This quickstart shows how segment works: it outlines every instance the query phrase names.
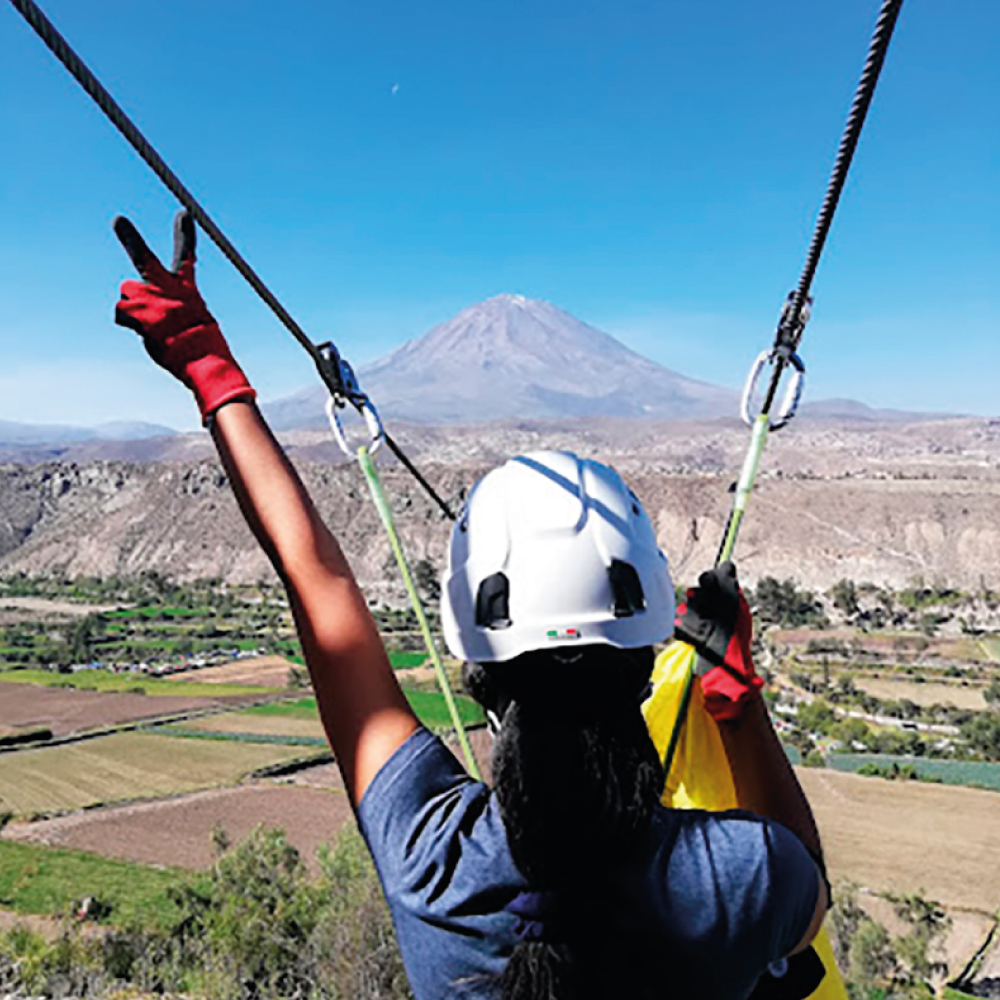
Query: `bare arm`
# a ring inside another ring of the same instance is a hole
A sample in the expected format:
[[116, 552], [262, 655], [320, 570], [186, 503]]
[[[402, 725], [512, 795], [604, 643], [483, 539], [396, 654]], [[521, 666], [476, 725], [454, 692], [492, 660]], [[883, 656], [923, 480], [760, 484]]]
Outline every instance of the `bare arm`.
[[203, 417], [211, 424], [213, 437], [244, 516], [285, 585], [312, 678], [323, 723], [353, 803], [357, 805], [375, 774], [418, 725], [397, 683], [371, 615], [338, 544], [319, 517], [300, 480], [253, 404], [255, 393], [233, 357], [219, 327], [200, 295], [195, 280], [196, 227], [190, 214], [182, 211], [175, 220], [173, 268], [168, 272], [128, 219], [116, 217], [114, 230], [142, 279], [123, 282], [114, 321], [140, 334], [152, 359], [192, 390]]
[[252, 402], [236, 401], [218, 409], [211, 432], [245, 519], [286, 587], [317, 698], [321, 718], [353, 803], [357, 804], [382, 765], [419, 725], [394, 675], [371, 614], [338, 543], [322, 521], [298, 476]]
[[[718, 727], [733, 776], [739, 806], [757, 814], [777, 821], [793, 832], [817, 860], [823, 857], [818, 830], [809, 804], [771, 723], [765, 704], [759, 694], [753, 694], [738, 719], [719, 723]], [[830, 901], [822, 878], [816, 911], [807, 934], [796, 950], [804, 949], [818, 932]]]

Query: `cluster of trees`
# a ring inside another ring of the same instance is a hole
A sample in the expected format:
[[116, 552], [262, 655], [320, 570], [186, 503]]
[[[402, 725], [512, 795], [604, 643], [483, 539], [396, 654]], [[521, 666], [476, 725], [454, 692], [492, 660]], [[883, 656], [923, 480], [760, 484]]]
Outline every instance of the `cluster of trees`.
[[97, 604], [118, 604], [147, 607], [211, 608], [213, 613], [223, 617], [244, 611], [249, 603], [264, 608], [275, 606], [287, 609], [287, 602], [282, 587], [267, 582], [245, 587], [229, 585], [219, 578], [203, 578], [182, 583], [156, 571], [145, 571], [129, 576], [111, 575], [107, 577], [69, 577], [59, 574], [37, 576], [19, 572], [0, 577], [0, 596], [30, 596]]
[[883, 766], [873, 763], [866, 763], [858, 769], [857, 773], [862, 776], [883, 778], [888, 780], [901, 781], [920, 781], [932, 783], [942, 783], [943, 779], [937, 776], [922, 773], [912, 764], [900, 764], [895, 762]]
[[846, 750], [862, 750], [875, 754], [938, 757], [1000, 761], [1000, 713], [995, 711], [974, 713], [966, 712], [958, 730], [963, 744], [954, 744], [946, 750], [938, 750], [933, 743], [928, 743], [917, 731], [885, 727], [877, 728], [858, 718], [844, 718], [838, 715], [830, 702], [822, 698], [816, 698], [812, 702], [799, 704], [795, 718], [800, 734], [789, 739], [790, 743], [798, 748], [807, 761], [820, 762], [815, 757], [809, 758], [815, 748], [807, 734], [818, 734], [840, 742]]
[[[0, 579], [0, 593], [30, 593], [47, 597], [72, 598], [129, 605], [131, 612], [94, 612], [62, 624], [43, 619], [15, 624], [0, 630], [0, 662], [67, 668], [73, 664], [101, 661], [127, 663], [232, 650], [239, 640], [250, 640], [270, 652], [283, 651], [294, 636], [283, 591], [270, 587], [230, 588], [218, 580], [203, 580], [185, 584], [175, 583], [153, 572], [133, 577], [68, 581], [20, 575]], [[292, 643], [290, 653], [298, 653], [297, 643]]]
[[[840, 742], [846, 750], [863, 750], [870, 753], [917, 756], [936, 756], [935, 752], [916, 731], [872, 727], [863, 720], [855, 718], [844, 718], [838, 715], [831, 704], [826, 699], [818, 698], [811, 702], [799, 704], [796, 716], [797, 727], [805, 734], [818, 734]], [[807, 747], [799, 747], [806, 757], [813, 748], [811, 744]]]
[[[921, 706], [907, 699], [883, 700], [857, 689], [849, 676], [842, 675], [834, 682], [825, 662], [822, 674], [794, 674], [792, 678], [799, 686], [818, 696], [812, 702], [799, 704], [796, 714], [797, 725], [805, 733], [816, 733], [841, 742], [846, 749], [863, 749], [872, 753], [1000, 761], [1000, 676], [994, 675], [983, 694], [989, 710], [984, 712], [943, 705]], [[936, 738], [929, 741], [912, 729], [876, 728], [859, 718], [846, 718], [837, 714], [835, 707], [855, 706], [866, 714], [917, 722], [958, 726], [960, 740], [943, 749], [938, 749]], [[805, 757], [815, 748], [802, 739], [793, 742]]]
[[[232, 851], [221, 834], [216, 843], [224, 852], [208, 876], [176, 893], [176, 916], [167, 926], [111, 929], [102, 937], [84, 933], [71, 922], [54, 942], [20, 926], [0, 937], [0, 992], [39, 996], [98, 996], [119, 992], [151, 994], [193, 993], [214, 1000], [401, 1000], [411, 996], [398, 952], [388, 911], [362, 840], [355, 830], [343, 833], [332, 848], [318, 853], [319, 876], [311, 878], [302, 859], [280, 830], [260, 828]], [[91, 901], [91, 912], [101, 912], [100, 901]]]
[[34, 576], [20, 571], [0, 578], [0, 596], [34, 596], [94, 603], [157, 604], [182, 602], [187, 595], [194, 593], [203, 595], [217, 593], [223, 588], [219, 579], [206, 579], [182, 585], [155, 571], [146, 571], [130, 576], [111, 575], [107, 577], [67, 577], [59, 573]]
[[938, 944], [951, 926], [951, 920], [940, 905], [917, 894], [888, 897], [896, 915], [908, 928], [906, 933], [893, 937], [883, 925], [867, 914], [859, 904], [857, 890], [849, 886], [839, 886], [835, 893], [835, 902], [828, 921], [834, 953], [845, 980], [851, 1000], [928, 1000], [937, 995], [934, 985], [947, 975], [947, 966], [935, 957]]
[[830, 616], [866, 631], [890, 627], [917, 630], [925, 636], [934, 636], [941, 626], [957, 618], [961, 631], [966, 634], [983, 634], [983, 622], [995, 621], [1000, 605], [996, 595], [983, 586], [977, 593], [968, 593], [947, 587], [929, 586], [918, 578], [910, 586], [898, 591], [869, 584], [860, 584], [846, 578], [836, 582], [823, 596], [799, 589], [792, 580], [779, 581], [766, 576], [761, 579], [754, 593], [759, 617], [762, 621], [784, 627], [828, 627]]
[[[941, 725], [962, 726], [980, 714], [980, 711], [943, 703], [920, 705], [910, 699], [884, 699], [858, 689], [852, 677], [844, 673], [834, 678], [828, 661], [824, 657], [819, 673], [796, 672], [791, 674], [791, 678], [796, 685], [809, 693], [820, 696], [837, 707], [854, 707], [866, 714], [883, 716], [887, 718]], [[987, 705], [994, 708], [1000, 706], [1000, 678], [994, 677], [983, 693]]]
[[768, 575], [760, 579], [756, 587], [748, 590], [747, 596], [753, 606], [758, 622], [789, 628], [801, 627], [824, 628], [829, 625], [829, 620], [818, 597], [810, 591], [798, 589], [792, 580], [780, 581]]
[[970, 747], [985, 759], [990, 760], [1000, 761], [1000, 714], [994, 711], [975, 715], [960, 726], [961, 735]]

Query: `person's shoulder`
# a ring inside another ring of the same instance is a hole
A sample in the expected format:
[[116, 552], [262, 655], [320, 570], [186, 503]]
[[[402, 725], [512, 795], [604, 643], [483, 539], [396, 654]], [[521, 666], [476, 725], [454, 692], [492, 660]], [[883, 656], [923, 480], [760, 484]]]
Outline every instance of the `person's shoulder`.
[[401, 783], [409, 784], [415, 779], [431, 778], [434, 774], [446, 774], [453, 770], [458, 774], [468, 776], [460, 766], [456, 758], [446, 748], [440, 738], [421, 725], [395, 750], [378, 771], [359, 803], [359, 813], [370, 810], [378, 800], [392, 795]]
[[743, 865], [758, 863], [766, 858], [783, 858], [787, 856], [811, 862], [809, 855], [799, 839], [779, 822], [742, 809], [733, 809], [718, 811], [661, 807], [654, 813], [651, 827], [656, 849], [660, 851], [689, 850], [713, 856], [717, 862], [730, 859]]
[[[748, 928], [757, 923], [771, 929], [787, 925], [789, 933], [804, 932], [816, 903], [819, 882], [817, 864], [799, 838], [780, 822], [740, 809], [716, 812], [668, 809], [656, 817], [662, 831], [660, 873], [668, 887], [691, 894], [710, 893], [725, 909], [748, 919]], [[800, 941], [795, 937], [788, 949]], [[776, 950], [773, 957], [787, 953]]]
[[371, 783], [358, 807], [359, 825], [376, 860], [392, 854], [401, 863], [404, 849], [413, 857], [432, 848], [433, 844], [448, 840], [458, 828], [468, 827], [489, 810], [493, 796], [488, 787], [470, 777], [456, 757], [438, 737], [421, 726], [402, 744], [382, 767]]
[[489, 794], [485, 785], [472, 779], [458, 760], [438, 736], [421, 726], [400, 745], [376, 774], [357, 807], [363, 826], [366, 819], [386, 808], [401, 809], [436, 795], [468, 786], [483, 794]]
[[746, 893], [762, 893], [764, 897], [755, 904], [758, 908], [781, 886], [804, 879], [811, 884], [815, 879], [815, 863], [798, 838], [778, 822], [744, 810], [709, 811], [662, 808], [655, 812], [650, 828], [646, 875], [655, 891], [664, 891], [675, 900], [708, 896], [733, 903], [735, 907], [746, 906]]
[[495, 795], [484, 783], [472, 779], [449, 749], [436, 737], [422, 729], [407, 740], [386, 764], [373, 781], [358, 809], [359, 824], [379, 873], [386, 896], [396, 914], [424, 914], [439, 919], [443, 913], [458, 913], [470, 898], [515, 893], [524, 882], [511, 857], [505, 829]]

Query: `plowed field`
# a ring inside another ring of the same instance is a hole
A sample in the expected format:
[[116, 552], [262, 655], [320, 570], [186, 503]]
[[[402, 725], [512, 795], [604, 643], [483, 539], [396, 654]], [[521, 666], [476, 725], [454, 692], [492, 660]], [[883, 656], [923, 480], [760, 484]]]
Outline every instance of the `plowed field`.
[[5, 837], [53, 846], [91, 851], [105, 856], [148, 863], [197, 869], [208, 867], [213, 861], [212, 831], [222, 827], [233, 844], [243, 839], [259, 824], [281, 827], [307, 860], [312, 860], [318, 845], [330, 840], [345, 822], [353, 822], [350, 806], [338, 775], [329, 789], [263, 782], [239, 787], [200, 792], [166, 800], [96, 810], [29, 824], [12, 824], [5, 832]]
[[948, 704], [959, 708], [982, 711], [987, 707], [983, 694], [984, 688], [932, 682], [916, 683], [912, 681], [883, 678], [857, 677], [854, 681], [856, 687], [878, 698], [886, 700], [901, 700], [906, 699], [920, 706], [929, 706], [935, 704]]
[[233, 684], [283, 689], [287, 686], [288, 672], [295, 664], [280, 656], [265, 656], [237, 660], [227, 663], [173, 675], [167, 679], [177, 683], [192, 682], [215, 684]]
[[913, 892], [919, 890], [950, 908], [972, 909], [989, 915], [995, 912], [1000, 904], [1000, 793], [914, 782], [894, 782], [839, 773], [823, 769], [797, 768], [797, 772], [815, 812], [833, 880], [844, 878], [878, 891]]
[[45, 726], [57, 737], [149, 718], [167, 716], [211, 707], [221, 703], [214, 698], [196, 697], [172, 696], [152, 698], [139, 694], [86, 691], [44, 687], [36, 685], [5, 682], [0, 687], [0, 727], [12, 730]]

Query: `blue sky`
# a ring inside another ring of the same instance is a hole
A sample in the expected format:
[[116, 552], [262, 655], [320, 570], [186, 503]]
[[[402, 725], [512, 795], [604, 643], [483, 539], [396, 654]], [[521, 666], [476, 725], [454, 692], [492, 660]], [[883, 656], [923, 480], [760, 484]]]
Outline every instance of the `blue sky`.
[[[456, 2], [193, 0], [47, 0], [46, 12], [278, 295], [317, 341], [332, 337], [358, 366], [482, 298], [504, 291], [548, 299], [677, 371], [736, 386], [756, 353], [770, 342], [781, 301], [795, 283], [877, 13], [878, 0], [784, 0]], [[808, 397], [850, 396], [876, 405], [996, 414], [1000, 411], [1000, 131], [998, 127], [1000, 6], [987, 0], [910, 3], [905, 6], [814, 290], [818, 301], [802, 350], [810, 370]], [[191, 402], [110, 319], [119, 281], [131, 274], [109, 228], [115, 213], [126, 213], [167, 257], [172, 199], [9, 6], [0, 6], [0, 419], [90, 424], [111, 419], [146, 419], [188, 429], [197, 423]], [[206, 239], [199, 268], [206, 297], [264, 399], [286, 394], [314, 378], [309, 362]]]

